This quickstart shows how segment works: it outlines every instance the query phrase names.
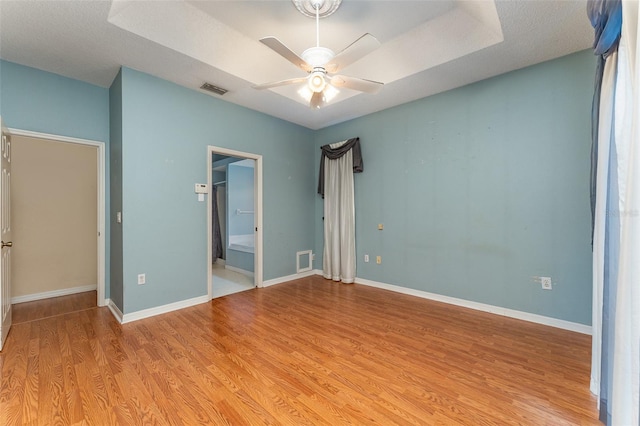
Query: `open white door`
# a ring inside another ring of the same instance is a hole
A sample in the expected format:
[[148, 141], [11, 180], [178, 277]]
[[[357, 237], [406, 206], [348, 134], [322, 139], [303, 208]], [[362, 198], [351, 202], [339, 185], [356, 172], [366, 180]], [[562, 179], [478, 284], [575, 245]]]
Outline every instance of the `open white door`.
[[11, 288], [10, 284], [11, 272], [11, 248], [12, 244], [11, 237], [10, 214], [10, 192], [11, 170], [11, 141], [7, 130], [0, 121], [0, 126], [2, 129], [1, 140], [0, 202], [0, 236], [1, 240], [0, 259], [0, 350], [2, 350], [11, 326]]

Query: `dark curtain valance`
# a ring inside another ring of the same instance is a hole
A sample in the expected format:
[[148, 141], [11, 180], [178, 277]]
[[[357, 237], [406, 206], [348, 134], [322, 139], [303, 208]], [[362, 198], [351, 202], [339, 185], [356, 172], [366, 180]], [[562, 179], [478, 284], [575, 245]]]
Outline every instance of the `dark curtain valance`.
[[349, 139], [343, 144], [335, 149], [331, 148], [331, 144], [324, 145], [320, 148], [322, 151], [320, 166], [318, 186], [318, 193], [324, 197], [324, 167], [325, 157], [332, 159], [337, 159], [346, 154], [349, 150], [353, 149], [352, 157], [353, 157], [353, 173], [359, 173], [363, 171], [363, 164], [360, 145], [359, 137]]

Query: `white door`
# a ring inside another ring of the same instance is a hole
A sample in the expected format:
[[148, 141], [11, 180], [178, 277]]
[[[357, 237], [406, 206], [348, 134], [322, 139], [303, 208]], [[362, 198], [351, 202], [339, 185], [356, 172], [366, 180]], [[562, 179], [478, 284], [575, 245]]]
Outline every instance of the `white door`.
[[11, 142], [9, 134], [3, 126], [2, 128], [1, 142], [0, 201], [0, 236], [1, 240], [0, 257], [0, 348], [1, 351], [9, 331], [11, 324], [11, 288], [10, 284], [11, 272], [11, 248], [12, 244], [11, 237], [10, 214], [10, 191], [11, 169]]

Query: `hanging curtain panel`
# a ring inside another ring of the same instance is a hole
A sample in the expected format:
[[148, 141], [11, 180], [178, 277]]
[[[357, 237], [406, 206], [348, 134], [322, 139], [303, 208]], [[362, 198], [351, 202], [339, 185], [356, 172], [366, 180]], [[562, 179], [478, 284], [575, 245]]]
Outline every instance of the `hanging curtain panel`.
[[328, 279], [345, 283], [354, 283], [356, 274], [355, 221], [354, 183], [353, 173], [363, 171], [359, 137], [345, 141], [323, 146], [323, 151], [319, 176], [318, 193], [324, 196], [324, 239], [323, 262], [323, 276]]
[[588, 13], [595, 30], [594, 50], [599, 59], [593, 107], [594, 130], [592, 184], [594, 222], [593, 235], [593, 320], [591, 389], [598, 397], [601, 421], [608, 425], [640, 425], [640, 284], [640, 125], [640, 68], [638, 23], [640, 19], [638, 1], [596, 0], [588, 2]]
[[622, 29], [618, 55], [618, 67], [616, 83], [615, 124], [615, 136], [618, 176], [618, 191], [617, 218], [619, 222], [619, 255], [617, 261], [612, 267], [617, 267], [615, 308], [611, 315], [614, 322], [615, 335], [612, 351], [612, 383], [610, 409], [612, 424], [640, 424], [640, 87], [640, 56], [638, 51], [640, 44], [638, 26], [640, 11], [637, 1], [624, 1], [622, 5]]
[[611, 131], [613, 115], [616, 67], [617, 54], [613, 53], [605, 65], [602, 83], [602, 92], [600, 96], [599, 119], [600, 123], [598, 139], [599, 143], [597, 162], [596, 194], [594, 216], [593, 255], [593, 292], [592, 331], [592, 368], [591, 391], [600, 396], [599, 403], [606, 404], [608, 391], [601, 393], [601, 389], [606, 389], [609, 375], [606, 369], [602, 372], [602, 366], [607, 364], [608, 353], [606, 349], [609, 341], [612, 336], [608, 331], [609, 321], [603, 322], [603, 314], [608, 321], [611, 270], [605, 263], [615, 253], [611, 253], [612, 244], [610, 232], [612, 228], [616, 229], [616, 223], [612, 223], [607, 215], [612, 201], [608, 194], [609, 190], [610, 174], [615, 172], [615, 164], [612, 164], [614, 154], [611, 149], [612, 135]]

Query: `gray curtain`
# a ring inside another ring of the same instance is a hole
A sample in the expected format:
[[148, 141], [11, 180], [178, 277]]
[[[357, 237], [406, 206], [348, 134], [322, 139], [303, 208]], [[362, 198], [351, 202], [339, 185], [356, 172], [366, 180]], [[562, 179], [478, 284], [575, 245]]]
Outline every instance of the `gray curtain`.
[[220, 226], [218, 210], [217, 191], [217, 186], [213, 184], [211, 198], [212, 196], [212, 218], [213, 232], [212, 245], [213, 261], [215, 262], [217, 258], [222, 258], [223, 254], [222, 242]]

